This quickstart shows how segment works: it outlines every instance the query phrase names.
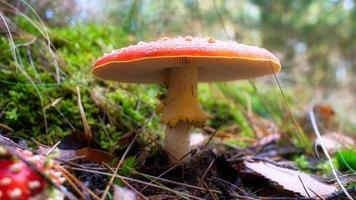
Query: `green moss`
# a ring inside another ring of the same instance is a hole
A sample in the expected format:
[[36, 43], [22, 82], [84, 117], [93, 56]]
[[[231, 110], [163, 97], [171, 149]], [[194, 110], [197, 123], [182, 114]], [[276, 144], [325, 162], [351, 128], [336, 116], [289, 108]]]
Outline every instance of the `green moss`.
[[[214, 84], [210, 85], [204, 84], [200, 84], [199, 89], [200, 100], [204, 109], [211, 117], [208, 122], [209, 125], [216, 128], [223, 126], [229, 126], [237, 124], [240, 127], [242, 136], [253, 136], [253, 132], [239, 104], [238, 100], [232, 100], [226, 97], [225, 93], [221, 92], [221, 90], [218, 86], [220, 85]], [[228, 92], [229, 91], [223, 91]]]
[[299, 169], [301, 169], [305, 171], [309, 171], [309, 163], [305, 155], [299, 155], [301, 156], [296, 156], [293, 160], [296, 165], [297, 165]]

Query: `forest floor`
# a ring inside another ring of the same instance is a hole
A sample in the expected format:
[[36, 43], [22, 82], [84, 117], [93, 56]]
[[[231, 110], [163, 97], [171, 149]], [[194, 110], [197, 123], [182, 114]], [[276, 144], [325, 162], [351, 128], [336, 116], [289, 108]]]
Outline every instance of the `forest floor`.
[[[60, 171], [65, 180], [62, 185], [53, 185], [70, 199], [150, 199], [349, 199], [356, 196], [356, 176], [355, 125], [348, 122], [339, 122], [337, 114], [331, 105], [318, 104], [307, 110], [301, 105], [303, 94], [298, 93], [298, 100], [293, 98], [297, 92], [292, 89], [285, 89], [278, 85], [274, 87], [252, 81], [242, 81], [236, 84], [203, 84], [199, 85], [200, 102], [211, 117], [206, 125], [192, 132], [192, 151], [176, 165], [168, 165], [167, 156], [161, 145], [164, 129], [155, 110], [159, 103], [155, 97], [163, 93], [161, 86], [147, 86], [113, 83], [95, 79], [90, 72], [93, 62], [105, 52], [137, 42], [134, 37], [117, 27], [88, 24], [74, 27], [43, 28], [41, 23], [15, 16], [7, 19], [7, 27], [0, 23], [0, 30], [6, 35], [0, 35], [0, 109], [0, 145], [11, 152], [28, 150], [54, 162], [53, 169]], [[21, 162], [27, 159], [15, 154]]]
[[[64, 193], [73, 194], [80, 199], [100, 199], [106, 189], [112, 184], [114, 189], [109, 191], [107, 198], [116, 200], [131, 199], [192, 199], [348, 199], [339, 183], [346, 187], [345, 189], [351, 197], [356, 195], [355, 184], [356, 178], [354, 174], [343, 174], [338, 170], [351, 171], [355, 166], [355, 149], [347, 149], [340, 151], [336, 151], [335, 147], [353, 145], [353, 138], [337, 133], [330, 133], [323, 136], [325, 148], [330, 152], [335, 153], [332, 163], [339, 180], [336, 180], [319, 143], [314, 152], [309, 149], [294, 146], [284, 140], [282, 132], [270, 121], [255, 116], [254, 123], [254, 130], [263, 133], [258, 139], [245, 139], [248, 144], [244, 147], [224, 143], [223, 141], [231, 138], [245, 140], [232, 133], [234, 128], [221, 130], [211, 128], [206, 126], [203, 133], [193, 133], [194, 147], [188, 155], [175, 165], [169, 165], [167, 155], [161, 146], [160, 137], [152, 137], [143, 141], [139, 139], [139, 131], [125, 133], [118, 142], [123, 148], [119, 151], [109, 152], [101, 147], [99, 143], [82, 132], [74, 132], [59, 141], [53, 146], [44, 145], [35, 140], [29, 141], [18, 138], [11, 140], [11, 134], [0, 134], [0, 144], [5, 147], [19, 151], [26, 150], [31, 150], [54, 160], [54, 168], [62, 173], [66, 180], [62, 186], [68, 190]], [[29, 149], [27, 144], [35, 142], [36, 147]], [[116, 179], [110, 180], [113, 175]]]

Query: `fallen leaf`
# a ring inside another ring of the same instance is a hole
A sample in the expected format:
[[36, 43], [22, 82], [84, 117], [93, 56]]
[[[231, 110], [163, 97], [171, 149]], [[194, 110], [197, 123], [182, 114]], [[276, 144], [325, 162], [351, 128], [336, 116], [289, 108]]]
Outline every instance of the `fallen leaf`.
[[270, 180], [271, 181], [276, 183], [282, 187], [286, 190], [299, 194], [305, 197], [317, 197], [319, 196], [324, 197], [329, 195], [337, 191], [337, 187], [334, 185], [327, 184], [320, 181], [303, 172], [296, 170], [291, 169], [276, 165], [269, 162], [259, 161], [249, 161], [245, 160], [244, 165], [249, 169]]
[[248, 115], [248, 120], [249, 120], [252, 127], [257, 138], [262, 138], [271, 135], [281, 135], [281, 132], [277, 125], [273, 122], [267, 119], [260, 117], [255, 114], [252, 113]]
[[321, 142], [322, 140], [325, 147], [328, 152], [333, 153], [342, 148], [354, 148], [355, 146], [356, 145], [354, 139], [346, 135], [340, 133], [334, 132], [330, 132], [321, 136], [321, 138], [317, 138], [315, 142], [316, 147], [321, 146]]
[[98, 163], [102, 163], [102, 162], [106, 163], [110, 163], [113, 161], [114, 157], [110, 154], [106, 152], [100, 150], [87, 148], [83, 148], [76, 151], [76, 155], [80, 156], [84, 156], [84, 159], [94, 162]]
[[70, 134], [66, 136], [62, 139], [60, 144], [58, 146], [59, 149], [64, 150], [75, 150], [87, 147], [95, 149], [102, 149], [98, 143], [94, 140], [86, 135], [85, 133], [77, 131], [75, 131]]
[[329, 130], [332, 129], [336, 128], [338, 123], [337, 124], [336, 116], [335, 112], [332, 106], [328, 104], [318, 104], [314, 106], [315, 115], [317, 116], [318, 122], [320, 122], [322, 126]]
[[274, 133], [276, 134], [271, 134], [258, 139], [258, 140], [253, 143], [254, 148], [255, 147], [259, 147], [264, 146], [271, 143], [276, 142], [280, 140], [281, 136], [279, 133]]

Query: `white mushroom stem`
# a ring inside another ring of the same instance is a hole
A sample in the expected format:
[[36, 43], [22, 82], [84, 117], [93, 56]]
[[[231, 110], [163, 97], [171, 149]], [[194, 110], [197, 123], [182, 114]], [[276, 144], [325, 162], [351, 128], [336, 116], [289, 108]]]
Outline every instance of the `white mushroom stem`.
[[173, 164], [174, 163], [176, 163], [187, 154], [190, 150], [190, 135], [189, 130], [191, 126], [190, 124], [183, 122], [179, 122], [176, 126], [172, 127], [167, 126], [166, 135], [164, 142], [164, 146], [169, 155], [169, 162]]
[[199, 69], [197, 66], [187, 65], [188, 66], [174, 68], [170, 69], [167, 82], [168, 92], [166, 99], [165, 99], [162, 111], [162, 122], [168, 125], [166, 133], [165, 144], [165, 148], [170, 155], [174, 157], [171, 163], [174, 163], [190, 151], [189, 144], [189, 130], [191, 126], [203, 124], [207, 120], [208, 116], [202, 109], [198, 101], [197, 88], [197, 82]]

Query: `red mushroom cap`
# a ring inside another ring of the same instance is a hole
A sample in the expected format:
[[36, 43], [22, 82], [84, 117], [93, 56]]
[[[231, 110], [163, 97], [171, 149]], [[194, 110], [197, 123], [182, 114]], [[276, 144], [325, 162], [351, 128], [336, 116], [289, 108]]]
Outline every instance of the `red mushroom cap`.
[[[36, 196], [44, 191], [48, 186], [47, 182], [34, 171], [27, 165], [22, 161], [17, 159], [9, 154], [9, 153], [4, 147], [0, 146], [0, 200], [26, 200]], [[39, 156], [32, 156], [32, 152], [26, 151], [16, 150], [20, 152], [18, 152], [23, 158], [36, 165], [36, 167], [44, 173], [50, 172], [50, 176], [57, 182], [60, 182], [58, 176], [54, 176], [51, 172], [53, 172], [44, 164], [44, 160]]]
[[185, 38], [179, 37], [171, 39], [167, 38], [152, 42], [146, 43], [142, 42], [128, 47], [119, 49], [98, 59], [95, 64], [92, 71], [97, 76], [105, 79], [114, 80], [122, 82], [141, 83], [162, 83], [166, 69], [173, 67], [178, 67], [190, 65], [194, 65], [199, 66], [199, 70], [198, 81], [204, 82], [227, 81], [250, 78], [279, 72], [281, 67], [279, 60], [271, 53], [265, 49], [253, 46], [249, 46], [232, 41], [222, 41], [209, 38], [194, 38], [187, 35]]
[[0, 187], [1, 199], [7, 200], [25, 200], [40, 193], [46, 185], [45, 181], [36, 174], [33, 170], [28, 167], [22, 162], [14, 160], [5, 160], [0, 162]]

